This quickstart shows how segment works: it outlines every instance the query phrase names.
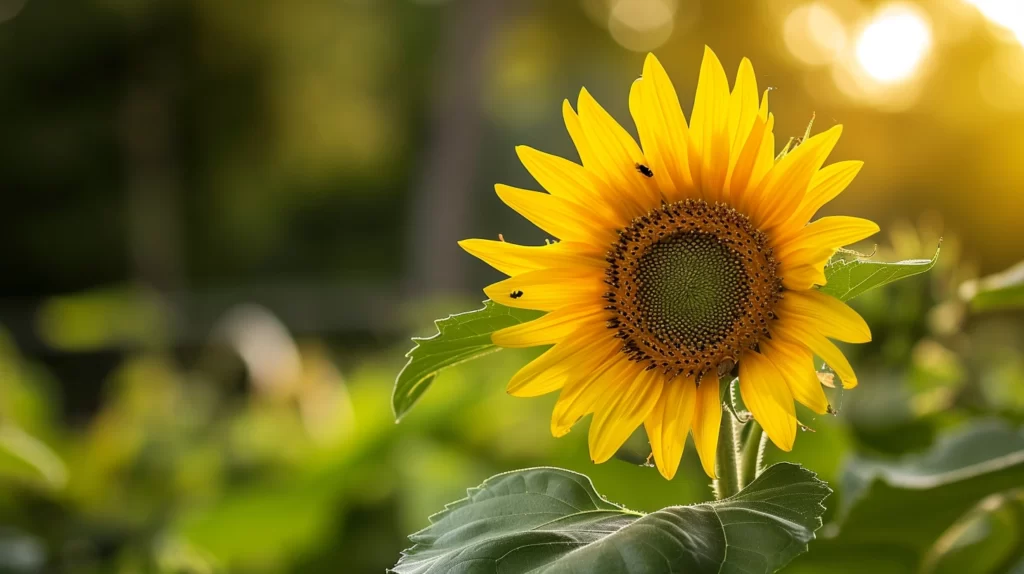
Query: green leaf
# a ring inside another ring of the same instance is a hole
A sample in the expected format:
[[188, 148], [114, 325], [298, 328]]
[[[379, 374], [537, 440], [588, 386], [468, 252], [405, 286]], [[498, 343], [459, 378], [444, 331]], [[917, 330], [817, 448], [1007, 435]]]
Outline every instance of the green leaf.
[[855, 456], [848, 464], [841, 480], [843, 487], [843, 504], [840, 509], [841, 533], [848, 540], [897, 544], [922, 553], [958, 518], [983, 498], [991, 494], [1024, 484], [1024, 433], [1001, 422], [988, 421], [976, 424], [958, 433], [940, 437], [932, 449], [923, 455], [908, 456], [897, 462]]
[[982, 311], [1024, 308], [1024, 261], [1002, 272], [977, 280], [966, 282], [960, 288], [960, 296], [969, 302], [973, 310]]
[[392, 405], [396, 420], [400, 420], [429, 386], [440, 371], [499, 350], [491, 341], [491, 334], [498, 330], [526, 322], [542, 316], [542, 312], [507, 307], [488, 300], [482, 309], [453, 315], [435, 322], [439, 333], [427, 338], [412, 338], [416, 346], [406, 354], [409, 360], [397, 377], [392, 398]]
[[618, 573], [667, 572], [752, 574], [775, 572], [804, 550], [821, 524], [822, 502], [832, 491], [811, 472], [794, 464], [783, 463], [772, 466], [736, 496], [720, 501], [684, 507], [669, 507], [647, 515], [627, 510], [600, 497], [587, 476], [556, 468], [538, 468], [516, 471], [492, 477], [431, 519], [431, 525], [409, 538], [416, 544], [405, 552], [393, 571], [399, 574], [426, 574], [454, 572]]
[[797, 573], [873, 571], [880, 574], [921, 571], [936, 541], [960, 519], [986, 497], [1024, 484], [1024, 432], [999, 421], [984, 421], [950, 434], [941, 435], [929, 452], [896, 460], [854, 456], [846, 463], [841, 480], [842, 492], [838, 523], [828, 527], [829, 535], [814, 543], [811, 551], [794, 562], [790, 569]]
[[866, 292], [893, 282], [929, 271], [936, 263], [940, 251], [938, 247], [931, 259], [908, 260], [892, 263], [879, 262], [858, 259], [847, 260], [839, 256], [831, 261], [824, 269], [827, 283], [819, 289], [845, 302]]

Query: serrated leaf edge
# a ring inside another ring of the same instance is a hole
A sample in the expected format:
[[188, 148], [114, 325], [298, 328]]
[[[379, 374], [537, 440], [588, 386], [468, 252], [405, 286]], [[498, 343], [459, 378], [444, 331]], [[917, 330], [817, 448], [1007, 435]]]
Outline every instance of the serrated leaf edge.
[[[437, 333], [424, 337], [412, 337], [413, 347], [403, 355], [409, 359], [396, 376], [396, 383], [392, 389], [391, 406], [396, 423], [400, 422], [407, 412], [419, 401], [419, 396], [405, 407], [401, 414], [397, 411], [396, 399], [398, 391], [398, 383], [404, 372], [408, 369], [415, 359], [413, 355], [421, 346], [422, 342], [436, 339], [443, 335], [443, 330], [449, 322], [461, 316], [488, 310], [489, 308], [500, 307], [504, 309], [512, 309], [488, 299], [482, 302], [483, 306], [477, 309], [455, 313], [433, 321]], [[432, 380], [441, 371], [478, 358], [501, 351], [501, 347], [495, 346], [493, 350], [488, 350], [448, 365], [443, 368], [431, 372], [413, 382], [410, 389], [414, 390], [420, 387], [426, 382]]]
[[[901, 278], [882, 283], [878, 287], [881, 287], [897, 281], [925, 273], [931, 270], [937, 262], [941, 249], [942, 240], [941, 237], [934, 253], [930, 259], [909, 259], [893, 262], [874, 261], [866, 257], [856, 257], [852, 259], [835, 258], [826, 264], [826, 270], [835, 267], [845, 267], [857, 263], [875, 263], [885, 265], [900, 266], [921, 266], [923, 268]], [[865, 293], [877, 287], [873, 287], [866, 290], [853, 296], [848, 296], [849, 293], [856, 291], [856, 287], [847, 290], [846, 294], [838, 298], [843, 301], [847, 301]], [[856, 286], [858, 287], [868, 280], [866, 279]], [[817, 289], [820, 289], [828, 284], [818, 286]]]

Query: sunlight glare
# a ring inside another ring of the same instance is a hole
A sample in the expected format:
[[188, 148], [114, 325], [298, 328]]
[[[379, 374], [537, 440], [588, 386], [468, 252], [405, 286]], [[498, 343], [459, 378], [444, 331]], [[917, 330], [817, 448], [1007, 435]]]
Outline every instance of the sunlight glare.
[[906, 5], [893, 5], [879, 13], [864, 29], [857, 40], [855, 53], [857, 62], [869, 76], [880, 83], [887, 84], [896, 83], [910, 78], [918, 68], [931, 46], [931, 34], [930, 25], [918, 11]]
[[965, 2], [975, 7], [989, 20], [995, 24], [1012, 32], [1019, 43], [1024, 44], [1024, 3], [1020, 0], [965, 0]]

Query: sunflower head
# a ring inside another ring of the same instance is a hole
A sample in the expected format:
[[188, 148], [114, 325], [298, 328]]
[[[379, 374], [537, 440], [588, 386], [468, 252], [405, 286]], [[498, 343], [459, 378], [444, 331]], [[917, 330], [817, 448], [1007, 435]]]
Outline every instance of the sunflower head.
[[847, 361], [830, 339], [866, 343], [871, 333], [863, 320], [843, 303], [815, 289], [825, 283], [824, 266], [838, 248], [876, 233], [876, 224], [852, 216], [811, 219], [817, 210], [847, 187], [862, 165], [849, 160], [822, 167], [842, 131], [840, 125], [809, 138], [777, 160], [767, 91], [759, 95], [752, 65], [744, 58], [731, 88], [716, 54], [706, 48], [690, 122], [686, 120], [673, 86], [658, 60], [650, 54], [629, 95], [630, 111], [639, 133], [639, 144], [583, 89], [574, 110], [567, 100], [562, 106], [565, 122], [582, 164], [524, 147], [516, 148], [523, 164], [547, 193], [496, 186], [501, 200], [559, 241], [536, 247], [476, 239], [459, 243], [468, 251], [510, 276], [484, 290], [491, 299], [508, 306], [548, 311], [542, 318], [496, 332], [492, 340], [502, 347], [553, 346], [511, 378], [508, 392], [521, 397], [560, 391], [552, 419], [552, 432], [558, 437], [590, 413], [590, 452], [596, 463], [608, 460], [640, 423], [645, 426], [657, 467], [667, 479], [675, 475], [688, 433], [692, 433], [705, 472], [715, 477], [715, 452], [722, 412], [718, 378], [737, 369], [743, 401], [774, 443], [785, 451], [792, 449], [797, 427], [794, 400], [821, 414], [830, 409], [813, 365], [815, 354], [828, 363], [848, 389], [858, 382]]

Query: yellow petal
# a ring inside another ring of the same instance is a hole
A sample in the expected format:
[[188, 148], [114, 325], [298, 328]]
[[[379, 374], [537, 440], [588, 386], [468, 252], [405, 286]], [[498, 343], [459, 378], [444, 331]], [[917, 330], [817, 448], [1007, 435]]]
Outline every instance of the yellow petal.
[[759, 112], [759, 102], [756, 79], [751, 62], [746, 58], [742, 58], [738, 71], [734, 87], [730, 96], [728, 118], [728, 132], [730, 139], [731, 157], [734, 161], [739, 154], [749, 135]]
[[716, 460], [716, 454], [722, 415], [722, 406], [719, 391], [719, 380], [713, 376], [708, 376], [703, 379], [696, 391], [696, 402], [692, 425], [694, 443], [703, 467], [709, 477], [716, 478], [715, 464]]
[[788, 385], [771, 361], [759, 353], [748, 351], [741, 356], [739, 381], [741, 394], [744, 403], [775, 445], [785, 452], [791, 451], [795, 440], [797, 425], [793, 397]]
[[583, 167], [563, 158], [545, 153], [526, 146], [517, 146], [516, 151], [522, 163], [540, 185], [552, 195], [569, 201], [592, 212], [593, 216], [600, 219], [608, 225], [617, 228], [624, 226], [628, 221], [627, 214], [620, 209], [612, 208], [620, 203], [616, 191], [610, 188], [599, 178]]
[[773, 336], [777, 335], [786, 338], [795, 340], [809, 348], [812, 352], [823, 360], [838, 376], [842, 382], [842, 388], [854, 388], [858, 383], [854, 370], [839, 348], [818, 332], [798, 322], [792, 321], [790, 317], [780, 317], [772, 329]]
[[[582, 125], [578, 116], [571, 106], [570, 101], [565, 99], [562, 106], [563, 118], [569, 134], [576, 148], [583, 166], [595, 173], [599, 173], [595, 171], [600, 164], [583, 130]], [[605, 183], [611, 183], [609, 180]]]
[[495, 189], [500, 199], [507, 205], [543, 230], [557, 238], [572, 242], [579, 242], [606, 245], [614, 240], [613, 229], [605, 227], [598, 218], [593, 217], [590, 213], [567, 201], [549, 194], [520, 189], [497, 183]]
[[749, 196], [753, 190], [756, 190], [767, 175], [775, 167], [775, 137], [773, 132], [774, 126], [774, 114], [768, 113], [765, 128], [762, 137], [762, 143], [758, 150], [758, 155], [750, 174], [746, 188]]
[[634, 199], [645, 211], [659, 204], [662, 198], [658, 189], [654, 182], [639, 171], [638, 165], [647, 165], [648, 161], [632, 137], [597, 102], [586, 89], [581, 89], [578, 101], [578, 108], [580, 123], [599, 164], [592, 169], [601, 173], [607, 181], [612, 182], [622, 195]]
[[696, 401], [696, 386], [693, 380], [679, 377], [665, 383], [660, 399], [644, 421], [645, 427], [650, 443], [654, 460], [659, 471], [666, 479], [671, 480], [677, 472], [690, 428]]
[[592, 324], [602, 329], [609, 313], [600, 303], [584, 303], [560, 308], [550, 312], [540, 318], [494, 332], [491, 337], [494, 344], [506, 348], [521, 348], [558, 343], [570, 335], [583, 324]]
[[563, 103], [563, 117], [569, 133], [580, 156], [583, 166], [597, 179], [603, 183], [602, 187], [610, 190], [606, 197], [609, 203], [629, 220], [647, 212], [649, 208], [630, 194], [619, 192], [620, 188], [614, 180], [610, 179], [599, 158], [585, 133], [582, 122], [566, 99]]
[[603, 358], [603, 362], [593, 371], [585, 376], [575, 376], [566, 382], [553, 409], [551, 426], [552, 436], [559, 437], [565, 435], [577, 421], [586, 415], [594, 411], [597, 405], [610, 399], [612, 391], [621, 381], [635, 377], [641, 368], [617, 351], [612, 356]]
[[833, 249], [847, 245], [866, 238], [878, 232], [879, 228], [877, 224], [869, 220], [855, 217], [843, 216], [831, 216], [821, 218], [809, 224], [805, 227], [791, 239], [781, 243], [775, 250], [776, 259], [784, 260], [791, 254], [801, 249]]
[[724, 185], [729, 163], [729, 138], [728, 131], [729, 87], [727, 77], [719, 60], [712, 50], [706, 46], [699, 76], [690, 128], [690, 143], [688, 147], [689, 164], [694, 184], [702, 193], [705, 200], [712, 202], [719, 200]]
[[508, 307], [551, 311], [557, 308], [589, 301], [599, 302], [606, 289], [604, 282], [604, 272], [597, 269], [575, 268], [557, 268], [532, 271], [514, 276], [486, 287], [484, 291], [489, 298]]
[[834, 254], [836, 249], [831, 247], [823, 248], [813, 247], [798, 250], [788, 254], [780, 260], [778, 271], [786, 288], [792, 290], [804, 290], [809, 289], [814, 285], [824, 285], [826, 281], [824, 270], [826, 264]]
[[459, 246], [472, 255], [480, 259], [506, 275], [515, 275], [540, 269], [579, 267], [602, 269], [607, 266], [602, 253], [586, 243], [558, 242], [540, 246], [524, 246], [501, 241], [478, 239], [466, 239], [458, 242]]
[[764, 356], [769, 359], [782, 375], [795, 399], [817, 413], [822, 415], [828, 411], [828, 401], [822, 389], [813, 365], [813, 354], [806, 347], [779, 339], [761, 341], [759, 345]]
[[844, 355], [839, 348], [826, 338], [819, 336], [808, 339], [808, 345], [815, 354], [822, 358], [841, 380], [843, 388], [848, 389], [856, 387], [858, 383], [856, 375], [852, 367]]
[[805, 141], [776, 164], [751, 198], [749, 215], [757, 228], [765, 230], [771, 229], [787, 221], [796, 210], [805, 197], [812, 178], [822, 165], [838, 141], [842, 131], [842, 125], [836, 125], [830, 129], [814, 136]]
[[870, 328], [861, 316], [846, 304], [831, 296], [816, 290], [790, 291], [785, 293], [778, 309], [780, 314], [793, 314], [792, 320], [802, 322], [827, 337], [850, 343], [865, 343], [871, 340]]
[[653, 54], [648, 54], [644, 64], [642, 77], [634, 82], [631, 88], [629, 102], [630, 110], [638, 131], [644, 155], [650, 164], [656, 184], [660, 187], [669, 202], [678, 201], [690, 196], [693, 186], [688, 165], [687, 153], [688, 127], [675, 90], [665, 70]]
[[540, 396], [559, 389], [575, 378], [587, 377], [618, 350], [616, 344], [608, 339], [607, 334], [597, 330], [584, 327], [579, 329], [570, 337], [557, 344], [523, 367], [512, 377], [507, 387], [507, 392], [513, 396], [524, 397]]
[[679, 201], [685, 197], [677, 186], [674, 177], [666, 163], [666, 159], [673, 161], [671, 157], [667, 157], [658, 146], [655, 132], [664, 126], [651, 125], [657, 120], [651, 120], [646, 117], [651, 111], [643, 101], [643, 89], [644, 83], [642, 78], [637, 78], [630, 87], [629, 106], [637, 128], [643, 153], [654, 184], [661, 192], [668, 202]]
[[597, 406], [589, 431], [589, 445], [592, 460], [596, 463], [602, 463], [611, 458], [633, 432], [643, 421], [655, 406], [662, 392], [664, 377], [657, 370], [641, 370], [631, 379], [624, 379], [611, 389], [609, 400]]
[[765, 137], [766, 131], [770, 132], [771, 126], [756, 116], [751, 130], [745, 139], [738, 154], [730, 163], [729, 172], [727, 176], [727, 193], [730, 201], [738, 210], [745, 211], [747, 200], [749, 184], [756, 165], [763, 154], [761, 150], [762, 146], [773, 145], [773, 139], [770, 143]]
[[816, 285], [824, 285], [827, 279], [824, 273], [824, 263], [829, 258], [826, 256], [820, 265], [815, 265], [807, 264], [801, 265], [789, 266], [784, 270], [780, 270], [783, 286], [790, 290], [806, 290], [811, 288]]
[[821, 207], [836, 197], [850, 185], [863, 166], [863, 161], [841, 161], [825, 167], [818, 171], [812, 179], [807, 193], [798, 209], [788, 224], [798, 228], [806, 224]]

